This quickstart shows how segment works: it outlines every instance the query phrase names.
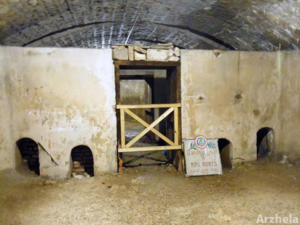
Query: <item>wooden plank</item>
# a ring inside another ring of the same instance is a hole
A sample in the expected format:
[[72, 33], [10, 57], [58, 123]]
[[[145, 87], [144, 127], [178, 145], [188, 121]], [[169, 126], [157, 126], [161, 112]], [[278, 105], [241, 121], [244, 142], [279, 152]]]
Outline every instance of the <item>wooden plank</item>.
[[114, 64], [120, 66], [128, 66], [135, 67], [133, 66], [144, 67], [150, 67], [151, 69], [155, 68], [162, 69], [160, 68], [176, 67], [181, 64], [179, 63], [181, 62], [171, 62], [153, 61], [136, 61], [118, 60], [114, 60]]
[[[120, 104], [120, 72], [119, 65], [116, 65], [115, 63], [115, 83], [116, 99], [116, 104]], [[118, 110], [116, 110], [117, 122], [117, 137], [118, 145], [122, 143], [120, 143], [121, 139], [120, 122], [120, 111]]]
[[118, 152], [131, 152], [148, 151], [156, 151], [173, 150], [179, 150], [183, 147], [180, 145], [176, 145], [178, 146], [157, 146], [141, 147], [124, 148], [119, 148]]
[[[177, 94], [177, 101], [175, 102], [181, 103], [181, 64], [178, 64], [177, 68], [176, 66], [177, 74], [177, 86], [176, 90]], [[182, 125], [181, 110], [179, 107], [178, 112], [178, 140], [180, 145], [182, 141], [181, 142], [182, 136]]]
[[130, 147], [135, 143], [148, 132], [158, 124], [164, 119], [172, 112], [173, 112], [173, 108], [170, 108], [166, 111], [159, 117], [146, 128], [138, 135], [131, 140], [126, 146], [126, 148], [129, 148]]
[[178, 159], [178, 165], [177, 169], [178, 167], [178, 172], [181, 173], [183, 173], [183, 162], [182, 151], [177, 151]]
[[118, 172], [121, 173], [123, 172], [123, 161], [122, 157], [120, 153], [118, 153], [118, 159], [119, 163]]
[[40, 151], [39, 147], [41, 147], [41, 149], [45, 151], [51, 159], [56, 165], [59, 165], [58, 161], [46, 150], [42, 144], [38, 142], [37, 145], [38, 143], [38, 148]]
[[120, 80], [142, 80], [149, 79], [153, 79], [153, 75], [120, 75]]
[[178, 144], [179, 137], [178, 120], [178, 108], [176, 107], [174, 107], [174, 141], [177, 146]]
[[181, 101], [181, 68], [180, 63], [176, 68], [177, 81], [176, 79], [177, 87], [176, 89], [177, 101], [175, 101], [180, 103]]
[[120, 69], [118, 65], [115, 65], [115, 82], [116, 98], [116, 103], [119, 104], [120, 104]]
[[125, 143], [126, 145], [125, 140], [125, 114], [124, 109], [120, 109], [120, 113], [121, 127], [121, 146], [122, 148], [125, 147]]
[[[151, 124], [149, 124], [145, 121], [142, 119], [137, 115], [130, 110], [128, 109], [124, 109], [127, 114], [128, 114], [133, 118], [143, 125], [143, 126], [147, 127]], [[152, 128], [151, 131], [158, 136], [163, 140], [170, 145], [174, 145], [176, 144], [164, 135], [154, 128]], [[177, 109], [176, 106], [175, 108]], [[123, 110], [122, 108], [121, 110]]]
[[119, 109], [124, 108], [131, 109], [135, 109], [152, 108], [164, 108], [177, 107], [181, 107], [181, 104], [179, 103], [173, 103], [171, 104], [154, 104], [138, 105], [117, 105], [116, 108]]

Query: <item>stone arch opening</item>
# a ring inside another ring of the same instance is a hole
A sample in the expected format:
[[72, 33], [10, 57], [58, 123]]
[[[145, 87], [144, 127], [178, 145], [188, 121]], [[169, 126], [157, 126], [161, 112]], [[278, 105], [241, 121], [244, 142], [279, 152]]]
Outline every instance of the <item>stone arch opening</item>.
[[82, 175], [84, 176], [88, 174], [90, 176], [94, 176], [94, 162], [93, 155], [91, 149], [87, 146], [83, 145], [79, 145], [79, 146], [74, 147], [71, 152], [72, 164], [72, 175], [74, 176], [78, 175]]
[[265, 158], [271, 155], [272, 152], [274, 147], [274, 133], [273, 129], [268, 127], [264, 127], [264, 128], [259, 129], [257, 133], [257, 143], [256, 141], [257, 148], [257, 160]]
[[222, 167], [231, 169], [232, 167], [232, 144], [229, 140], [224, 138], [220, 138], [219, 140], [218, 138], [218, 145], [221, 159]]
[[39, 153], [38, 144], [33, 140], [29, 138], [22, 138], [16, 142], [18, 148], [21, 154], [22, 159], [24, 163], [28, 166], [29, 170], [33, 171], [38, 175], [40, 175], [40, 170]]

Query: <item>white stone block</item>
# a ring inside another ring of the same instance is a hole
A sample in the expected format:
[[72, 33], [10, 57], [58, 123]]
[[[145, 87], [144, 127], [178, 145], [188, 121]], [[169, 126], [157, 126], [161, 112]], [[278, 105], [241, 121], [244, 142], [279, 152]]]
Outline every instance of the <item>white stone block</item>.
[[174, 50], [175, 56], [178, 56], [179, 58], [180, 54], [180, 49], [177, 47], [175, 47]]
[[133, 46], [128, 46], [128, 52], [129, 60], [132, 61], [134, 60], [134, 50]]
[[175, 55], [175, 53], [173, 49], [169, 49], [169, 53], [168, 53], [170, 58], [171, 57], [174, 55]]
[[147, 60], [150, 61], [168, 61], [169, 54], [169, 50], [159, 49], [148, 49], [147, 52]]
[[115, 46], [117, 47], [113, 48], [113, 59], [122, 60], [128, 60], [128, 49], [124, 46]]
[[147, 53], [147, 50], [142, 48], [143, 47], [135, 46], [134, 45], [134, 50], [137, 52], [145, 54]]
[[134, 55], [134, 59], [138, 61], [142, 60], [145, 61], [146, 59], [146, 55], [138, 52], [135, 52]]
[[168, 58], [168, 61], [179, 61], [179, 57], [175, 56], [172, 56]]

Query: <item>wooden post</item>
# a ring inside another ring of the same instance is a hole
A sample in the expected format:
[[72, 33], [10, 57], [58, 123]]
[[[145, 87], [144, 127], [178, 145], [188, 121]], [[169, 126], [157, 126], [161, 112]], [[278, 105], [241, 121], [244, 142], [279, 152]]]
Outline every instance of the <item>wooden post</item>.
[[177, 137], [179, 136], [178, 129], [178, 121], [179, 123], [178, 118], [178, 107], [174, 107], [174, 139], [175, 145], [178, 145], [179, 138]]
[[124, 172], [123, 171], [123, 161], [121, 155], [121, 153], [118, 153], [119, 166], [118, 171], [120, 173]]
[[121, 108], [120, 111], [121, 127], [121, 148], [124, 148], [125, 146], [125, 113], [123, 108]]
[[183, 151], [179, 150], [177, 151], [178, 159], [178, 172], [181, 173], [183, 172], [183, 164], [182, 159], [183, 161], [182, 152]]

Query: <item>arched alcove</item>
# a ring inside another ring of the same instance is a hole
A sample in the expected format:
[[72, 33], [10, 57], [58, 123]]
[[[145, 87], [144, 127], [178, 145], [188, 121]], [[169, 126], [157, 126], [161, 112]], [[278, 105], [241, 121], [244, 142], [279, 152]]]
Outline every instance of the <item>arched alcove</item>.
[[86, 173], [91, 176], [94, 176], [94, 164], [93, 155], [91, 150], [88, 146], [84, 145], [80, 145], [75, 147], [74, 147], [71, 152], [72, 164], [72, 173], [78, 174], [82, 174]]
[[274, 134], [273, 129], [268, 127], [264, 127], [264, 128], [259, 129], [257, 133], [257, 140], [256, 144], [257, 146], [257, 159], [262, 159], [267, 157], [270, 156], [273, 150], [274, 140]]
[[218, 138], [218, 145], [221, 159], [222, 167], [227, 168], [232, 168], [232, 145], [230, 141], [224, 138], [220, 138], [219, 140]]
[[22, 159], [31, 171], [33, 171], [38, 175], [40, 175], [40, 170], [39, 155], [38, 144], [33, 140], [29, 138], [20, 138], [16, 143], [19, 150], [21, 154]]

